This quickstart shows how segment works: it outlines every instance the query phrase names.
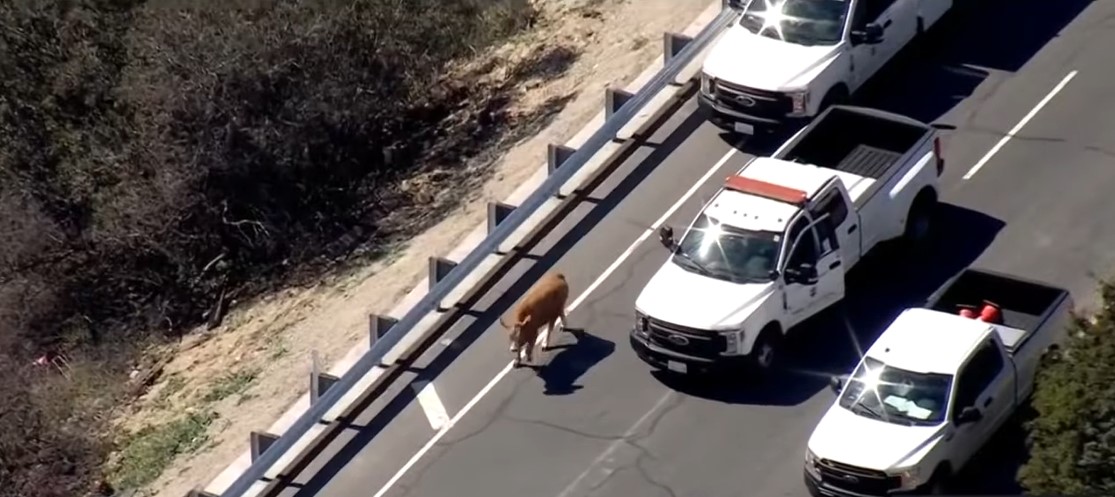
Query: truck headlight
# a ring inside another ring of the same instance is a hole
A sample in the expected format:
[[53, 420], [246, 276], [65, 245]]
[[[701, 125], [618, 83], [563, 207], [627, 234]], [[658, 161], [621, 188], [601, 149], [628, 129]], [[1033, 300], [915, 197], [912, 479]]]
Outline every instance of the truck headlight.
[[635, 324], [634, 328], [637, 334], [644, 337], [648, 336], [649, 328], [647, 316], [637, 311], [635, 313]]
[[916, 465], [910, 467], [901, 469], [896, 472], [896, 475], [901, 479], [901, 489], [913, 489], [924, 483], [921, 477], [920, 467]]
[[805, 114], [807, 110], [809, 101], [809, 94], [808, 90], [801, 90], [788, 93], [792, 102], [792, 108], [791, 112], [794, 114]]
[[743, 331], [741, 330], [726, 332], [721, 334], [725, 337], [725, 348], [724, 355], [738, 355], [741, 344]]
[[821, 477], [819, 469], [817, 467], [817, 457], [812, 451], [807, 448], [805, 452], [805, 456], [804, 465], [805, 471], [811, 475], [819, 479]]

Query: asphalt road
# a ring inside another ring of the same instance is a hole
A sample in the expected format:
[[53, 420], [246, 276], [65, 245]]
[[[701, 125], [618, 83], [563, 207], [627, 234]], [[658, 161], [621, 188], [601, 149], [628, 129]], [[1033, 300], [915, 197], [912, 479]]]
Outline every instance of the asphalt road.
[[[851, 295], [842, 307], [799, 329], [792, 344], [789, 372], [769, 384], [755, 385], [742, 378], [710, 385], [653, 373], [626, 344], [636, 295], [666, 258], [665, 249], [645, 233], [665, 214], [666, 224], [683, 227], [729, 174], [744, 164], [758, 144], [739, 145], [699, 118], [691, 100], [526, 259], [439, 344], [422, 357], [398, 387], [366, 411], [282, 495], [337, 497], [467, 497], [785, 496], [806, 495], [800, 476], [804, 442], [833, 397], [823, 374], [847, 372], [865, 346], [903, 306], [914, 305], [950, 275], [970, 264], [1064, 285], [1084, 307], [1094, 299], [1092, 273], [1109, 273], [1115, 261], [1115, 230], [1107, 229], [1107, 215], [1115, 209], [1115, 72], [1110, 51], [1115, 45], [1115, 3], [993, 1], [957, 13], [927, 42], [877, 78], [862, 103], [904, 113], [923, 120], [956, 126], [944, 134], [947, 162], [932, 259], [910, 264], [885, 251], [864, 261], [848, 288]], [[494, 321], [544, 270], [563, 270], [573, 287], [570, 326], [584, 331], [560, 336], [561, 348], [543, 355], [544, 368], [509, 370], [506, 335]], [[1000, 455], [1019, 452], [1017, 436], [1008, 429], [965, 484], [972, 493], [1010, 493], [1011, 464]], [[1073, 70], [1079, 72], [968, 179], [962, 178]], [[432, 380], [437, 395], [422, 388]]]

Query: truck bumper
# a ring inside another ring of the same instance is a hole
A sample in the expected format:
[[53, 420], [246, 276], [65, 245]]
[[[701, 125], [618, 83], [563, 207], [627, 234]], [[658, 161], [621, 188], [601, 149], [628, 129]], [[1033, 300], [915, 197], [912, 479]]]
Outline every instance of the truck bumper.
[[652, 343], [640, 335], [636, 330], [632, 329], [629, 333], [629, 341], [632, 348], [641, 360], [656, 368], [682, 374], [695, 373], [701, 374], [712, 373], [719, 373], [737, 370], [752, 363], [750, 356], [719, 356], [713, 359], [688, 355], [666, 349]]
[[923, 495], [926, 494], [919, 489], [904, 491], [895, 491], [882, 494], [867, 494], [841, 489], [824, 483], [820, 481], [803, 468], [803, 477], [805, 485], [809, 493], [813, 497], [881, 497], [900, 496]]
[[698, 104], [699, 110], [704, 118], [718, 127], [727, 131], [750, 135], [771, 133], [789, 127], [800, 127], [809, 123], [810, 117], [776, 116], [778, 117], [752, 115], [739, 112], [725, 107], [707, 94], [698, 92]]

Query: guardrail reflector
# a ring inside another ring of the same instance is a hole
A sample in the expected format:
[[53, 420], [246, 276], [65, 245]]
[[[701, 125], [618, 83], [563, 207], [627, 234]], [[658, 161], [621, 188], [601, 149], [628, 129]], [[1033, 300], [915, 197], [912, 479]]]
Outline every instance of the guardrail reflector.
[[727, 189], [739, 192], [762, 197], [782, 202], [800, 206], [805, 204], [808, 199], [808, 194], [803, 191], [759, 180], [735, 175], [727, 177], [725, 186]]

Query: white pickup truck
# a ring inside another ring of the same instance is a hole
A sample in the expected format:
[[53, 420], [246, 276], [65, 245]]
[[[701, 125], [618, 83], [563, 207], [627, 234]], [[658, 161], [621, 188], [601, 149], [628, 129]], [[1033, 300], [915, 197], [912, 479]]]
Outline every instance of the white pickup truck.
[[953, 0], [732, 0], [732, 4], [741, 12], [741, 16], [716, 43], [703, 63], [699, 103], [709, 120], [723, 128], [752, 135], [757, 129], [773, 129], [784, 123], [796, 123], [817, 115], [829, 105], [844, 103], [904, 47], [939, 20], [952, 6]]
[[[961, 273], [930, 298], [925, 308], [908, 309], [898, 316], [867, 351], [847, 383], [834, 377], [832, 386], [839, 396], [815, 428], [807, 443], [804, 474], [806, 484], [813, 496], [837, 497], [887, 496], [899, 494], [936, 494], [947, 492], [950, 480], [1031, 395], [1038, 366], [1046, 352], [1056, 348], [1065, 336], [1072, 306], [1071, 296], [1065, 290], [996, 273], [969, 269]], [[990, 311], [966, 318], [964, 306], [983, 306]]]
[[672, 254], [641, 291], [635, 303], [635, 323], [628, 339], [638, 356], [653, 366], [677, 372], [706, 371], [739, 363], [758, 365], [761, 373], [775, 365], [777, 347], [787, 330], [844, 298], [846, 272], [882, 241], [903, 238], [914, 245], [926, 237], [937, 199], [937, 182], [944, 165], [935, 128], [904, 116], [860, 107], [833, 106], [787, 141], [770, 157], [753, 158], [704, 206], [677, 242], [670, 226], [660, 227], [659, 236]]

